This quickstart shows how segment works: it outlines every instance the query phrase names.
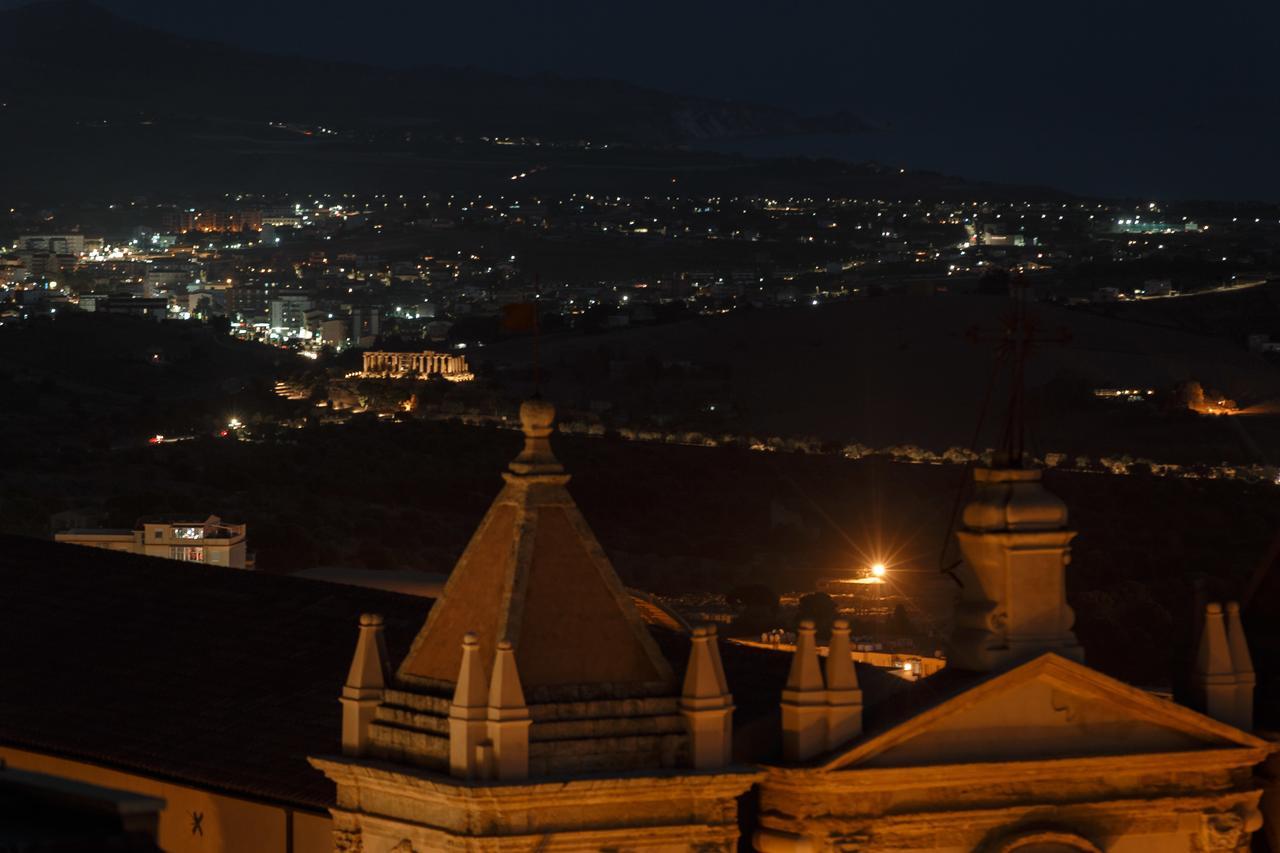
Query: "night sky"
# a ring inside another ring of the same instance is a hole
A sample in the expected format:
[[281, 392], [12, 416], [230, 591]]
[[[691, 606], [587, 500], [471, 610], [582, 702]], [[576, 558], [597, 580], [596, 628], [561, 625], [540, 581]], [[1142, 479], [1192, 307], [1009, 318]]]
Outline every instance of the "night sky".
[[847, 110], [884, 126], [886, 131], [861, 138], [756, 143], [753, 150], [835, 154], [984, 178], [1047, 183], [1083, 193], [1280, 199], [1280, 177], [1273, 165], [1280, 125], [1280, 4], [1269, 0], [1241, 2], [858, 2], [721, 2], [717, 0], [642, 3], [472, 0], [462, 3], [314, 0], [272, 0], [235, 4], [219, 0], [103, 0], [103, 5], [153, 26], [263, 50], [392, 65], [440, 64], [506, 71], [615, 78], [683, 93], [775, 103], [802, 110]]

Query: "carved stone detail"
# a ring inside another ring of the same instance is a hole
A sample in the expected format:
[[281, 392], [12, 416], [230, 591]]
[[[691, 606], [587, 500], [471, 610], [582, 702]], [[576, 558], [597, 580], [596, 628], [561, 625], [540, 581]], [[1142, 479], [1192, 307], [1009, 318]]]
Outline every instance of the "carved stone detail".
[[358, 827], [353, 829], [340, 828], [336, 819], [333, 832], [335, 853], [362, 853], [363, 849], [361, 832]]
[[1247, 851], [1250, 847], [1251, 835], [1261, 824], [1261, 814], [1255, 810], [1250, 814], [1246, 815], [1236, 811], [1208, 813], [1204, 815], [1197, 840], [1197, 849], [1206, 853], [1236, 853], [1236, 851]]

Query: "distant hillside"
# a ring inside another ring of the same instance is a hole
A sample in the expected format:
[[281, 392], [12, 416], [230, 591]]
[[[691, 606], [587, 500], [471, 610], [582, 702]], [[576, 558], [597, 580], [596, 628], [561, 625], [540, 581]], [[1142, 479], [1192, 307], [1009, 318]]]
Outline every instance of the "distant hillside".
[[131, 317], [66, 311], [53, 320], [6, 323], [0, 330], [0, 398], [5, 401], [0, 419], [0, 442], [24, 442], [35, 436], [54, 445], [105, 446], [138, 444], [155, 433], [178, 434], [207, 431], [224, 425], [230, 414], [257, 412], [286, 403], [270, 392], [276, 374], [295, 368], [301, 359], [281, 349], [232, 339], [196, 322], [158, 322]]
[[51, 0], [0, 13], [0, 92], [13, 108], [72, 112], [81, 120], [121, 119], [126, 116], [212, 118], [382, 129], [415, 130], [447, 134], [525, 135], [650, 145], [670, 145], [718, 138], [863, 129], [863, 122], [846, 114], [812, 120], [775, 107], [680, 96], [614, 81], [565, 79], [549, 76], [522, 78], [475, 70], [427, 66], [406, 70], [269, 55], [170, 34], [136, 24], [84, 0]]
[[[719, 431], [760, 436], [813, 436], [826, 441], [858, 442], [874, 448], [911, 443], [937, 451], [969, 446], [981, 416], [989, 381], [993, 384], [978, 447], [998, 447], [1007, 398], [1007, 370], [993, 371], [994, 343], [973, 343], [970, 329], [991, 340], [1009, 307], [1006, 298], [958, 295], [925, 297], [890, 294], [816, 308], [764, 309], [595, 335], [547, 336], [540, 346], [548, 395], [568, 405], [605, 411], [619, 424], [663, 424], [717, 435]], [[1039, 304], [1035, 309], [1040, 334], [1052, 337], [1065, 329], [1069, 343], [1037, 346], [1027, 365], [1029, 447], [1036, 453], [1145, 456], [1167, 462], [1268, 462], [1257, 451], [1280, 442], [1280, 419], [1267, 416], [1216, 418], [1162, 412], [1158, 404], [1105, 403], [1092, 397], [1093, 388], [1171, 388], [1192, 379], [1249, 407], [1280, 399], [1280, 370], [1234, 341]], [[486, 347], [483, 359], [497, 366], [526, 364], [532, 352], [526, 341], [517, 340]]]
[[0, 12], [0, 123], [10, 131], [0, 135], [0, 204], [54, 204], [145, 197], [194, 201], [238, 193], [387, 192], [507, 192], [514, 174], [527, 174], [519, 188], [538, 193], [582, 191], [638, 195], [675, 190], [688, 194], [840, 194], [865, 197], [1058, 197], [1052, 190], [979, 184], [946, 176], [817, 159], [766, 160], [693, 149], [700, 143], [737, 138], [871, 131], [854, 115], [803, 116], [779, 107], [676, 95], [616, 81], [513, 76], [437, 66], [397, 69], [268, 54], [166, 33], [122, 18], [86, 0], [49, 0]]
[[[652, 192], [678, 182], [685, 191], [733, 192], [745, 158], [687, 151], [686, 144], [743, 137], [862, 131], [868, 126], [852, 114], [805, 117], [777, 107], [676, 95], [616, 81], [513, 76], [437, 66], [397, 69], [267, 54], [167, 33], [127, 20], [86, 0], [51, 0], [0, 12], [0, 121], [11, 131], [0, 135], [0, 203], [51, 203], [141, 196], [202, 197], [244, 192], [383, 191], [490, 191], [509, 188], [512, 173], [531, 171], [535, 191]], [[791, 166], [779, 170], [784, 186], [795, 187]], [[498, 138], [542, 142], [516, 145], [496, 144]]]

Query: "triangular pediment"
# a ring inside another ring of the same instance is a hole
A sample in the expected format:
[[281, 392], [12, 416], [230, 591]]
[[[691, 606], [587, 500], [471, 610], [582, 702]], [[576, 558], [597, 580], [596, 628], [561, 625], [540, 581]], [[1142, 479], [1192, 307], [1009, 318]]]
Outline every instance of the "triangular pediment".
[[1270, 748], [1268, 744], [1252, 735], [1056, 655], [1047, 654], [1006, 672], [992, 677], [887, 730], [870, 736], [826, 763], [825, 769], [907, 767], [1185, 752], [1209, 749]]

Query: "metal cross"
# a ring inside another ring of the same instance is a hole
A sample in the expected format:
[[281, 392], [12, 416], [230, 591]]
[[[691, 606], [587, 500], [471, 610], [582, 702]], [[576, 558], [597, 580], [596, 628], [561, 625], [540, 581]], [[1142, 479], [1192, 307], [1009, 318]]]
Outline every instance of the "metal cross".
[[[1002, 436], [998, 452], [1003, 456], [997, 463], [1021, 468], [1025, 447], [1026, 420], [1025, 409], [1025, 376], [1026, 364], [1036, 346], [1048, 343], [1067, 344], [1071, 339], [1070, 330], [1063, 326], [1050, 335], [1039, 334], [1036, 318], [1028, 306], [1030, 283], [1019, 269], [1009, 277], [1011, 301], [1009, 311], [1001, 318], [1000, 327], [995, 333], [988, 333], [975, 326], [968, 329], [967, 336], [972, 343], [990, 342], [996, 344], [996, 370], [1001, 364], [1008, 363], [1010, 385]], [[980, 429], [986, 406], [985, 401], [979, 424]]]
[[[1025, 410], [1025, 367], [1035, 345], [1047, 343], [1068, 343], [1071, 339], [1070, 331], [1063, 326], [1051, 336], [1038, 335], [1036, 321], [1028, 306], [1029, 283], [1020, 269], [1008, 276], [1011, 301], [1009, 309], [1001, 319], [999, 330], [988, 332], [977, 326], [970, 327], [965, 334], [972, 343], [995, 343], [996, 360], [986, 389], [970, 448], [970, 452], [976, 452], [996, 378], [1002, 366], [1007, 364], [1010, 375], [1010, 386], [1000, 447], [992, 464], [997, 467], [1021, 467], [1024, 459], [1026, 423]], [[949, 533], [944, 540], [939, 556], [939, 570], [959, 585], [964, 586], [955, 570], [962, 560], [947, 563], [952, 538]], [[959, 517], [971, 462], [965, 464], [965, 474], [957, 491], [948, 526], [949, 532], [954, 530]]]

